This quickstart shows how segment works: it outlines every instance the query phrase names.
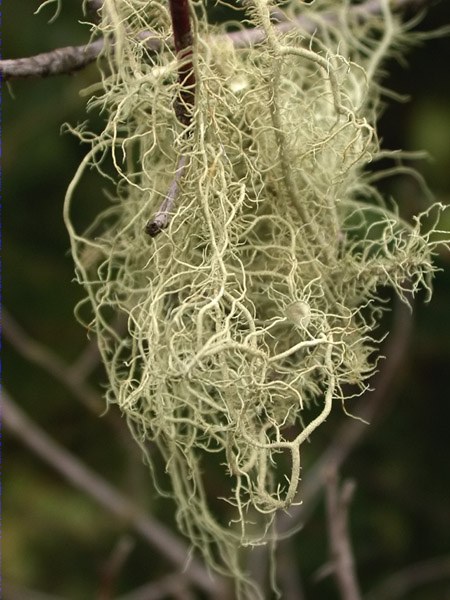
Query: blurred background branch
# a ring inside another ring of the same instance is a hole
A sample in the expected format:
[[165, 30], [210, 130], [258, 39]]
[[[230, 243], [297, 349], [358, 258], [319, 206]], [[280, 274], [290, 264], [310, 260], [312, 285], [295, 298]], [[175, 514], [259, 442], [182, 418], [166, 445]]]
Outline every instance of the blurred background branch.
[[212, 597], [223, 598], [224, 588], [205, 568], [196, 558], [190, 556], [189, 547], [160, 523], [144, 513], [129, 499], [96, 474], [49, 437], [46, 433], [28, 418], [12, 399], [7, 392], [3, 390], [2, 407], [3, 421], [6, 427], [35, 453], [60, 473], [66, 480], [130, 526], [159, 552], [183, 571], [184, 576]]
[[395, 573], [389, 577], [376, 588], [365, 596], [365, 600], [398, 600], [402, 598], [409, 598], [418, 588], [427, 584], [441, 580], [447, 581], [447, 590], [450, 582], [450, 555], [441, 556], [425, 561], [411, 565]]
[[331, 559], [332, 572], [336, 580], [340, 594], [341, 600], [362, 600], [357, 579], [355, 565], [355, 559], [350, 539], [348, 520], [349, 507], [355, 487], [354, 482], [347, 480], [340, 487], [336, 466], [331, 466], [326, 476], [325, 488], [326, 492], [326, 508]]

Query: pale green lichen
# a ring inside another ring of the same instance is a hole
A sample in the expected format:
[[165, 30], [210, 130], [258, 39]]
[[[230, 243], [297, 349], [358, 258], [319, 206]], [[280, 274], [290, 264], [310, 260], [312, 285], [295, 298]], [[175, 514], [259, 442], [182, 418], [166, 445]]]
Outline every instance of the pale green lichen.
[[[109, 379], [107, 401], [119, 405], [143, 450], [152, 441], [161, 451], [172, 486], [165, 492], [176, 498], [178, 526], [215, 566], [242, 578], [237, 546], [262, 543], [275, 513], [298, 499], [301, 445], [327, 417], [335, 400], [345, 402], [345, 384], [352, 383], [362, 392], [373, 369], [376, 329], [382, 308], [377, 298], [381, 286], [389, 285], [402, 297], [423, 287], [430, 290], [433, 243], [422, 222], [441, 208], [430, 208], [410, 225], [385, 204], [364, 169], [381, 154], [375, 129], [380, 93], [376, 78], [380, 64], [404, 33], [385, 0], [380, 15], [360, 19], [347, 4], [317, 0], [310, 8], [298, 2], [282, 6], [292, 20], [301, 13], [318, 23], [314, 35], [296, 28], [281, 35], [271, 22], [269, 2], [258, 0], [246, 3], [250, 23], [265, 30], [266, 40], [252, 48], [236, 48], [220, 29], [209, 27], [199, 4], [195, 24], [196, 105], [188, 135], [176, 120], [172, 105], [177, 92], [177, 62], [167, 43], [171, 26], [165, 5], [144, 0], [105, 0], [99, 29], [105, 35], [107, 67], [91, 106], [101, 109], [108, 122], [102, 134], [93, 137], [79, 130], [78, 135], [93, 146], [68, 190], [65, 212], [79, 281], [86, 287], [92, 318], [86, 325], [96, 334]], [[77, 234], [70, 217], [74, 188], [88, 165], [97, 165], [110, 152], [119, 178], [116, 198], [84, 235]], [[153, 240], [144, 233], [145, 222], [157, 212], [171, 184], [181, 155], [186, 161], [168, 228]], [[204, 474], [210, 461], [222, 472], [223, 488], [219, 495], [231, 504], [229, 522], [219, 523], [205, 491]], [[160, 50], [149, 52], [141, 32], [150, 29], [160, 41]], [[330, 8], [337, 10], [337, 22], [321, 16]]]

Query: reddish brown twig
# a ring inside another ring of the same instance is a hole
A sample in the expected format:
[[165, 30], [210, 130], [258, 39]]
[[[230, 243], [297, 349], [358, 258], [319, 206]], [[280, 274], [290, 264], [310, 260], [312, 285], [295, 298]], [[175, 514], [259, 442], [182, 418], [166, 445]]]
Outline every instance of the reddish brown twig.
[[193, 39], [191, 27], [189, 0], [169, 0], [169, 5], [172, 22], [174, 43], [175, 49], [179, 63], [178, 72], [178, 76], [180, 88], [178, 96], [175, 101], [175, 112], [178, 119], [181, 123], [187, 126], [190, 124], [195, 100], [195, 75], [193, 65]]
[[[196, 82], [193, 61], [193, 39], [191, 27], [189, 0], [169, 0], [169, 5], [173, 30], [173, 39], [178, 61], [178, 71], [179, 91], [174, 103], [175, 116], [186, 128], [186, 132], [191, 123], [195, 100], [195, 86]], [[170, 221], [170, 215], [178, 195], [180, 181], [185, 169], [186, 159], [183, 155], [179, 157], [174, 177], [164, 200], [155, 216], [146, 223], [145, 231], [150, 237], [154, 237], [167, 227]]]

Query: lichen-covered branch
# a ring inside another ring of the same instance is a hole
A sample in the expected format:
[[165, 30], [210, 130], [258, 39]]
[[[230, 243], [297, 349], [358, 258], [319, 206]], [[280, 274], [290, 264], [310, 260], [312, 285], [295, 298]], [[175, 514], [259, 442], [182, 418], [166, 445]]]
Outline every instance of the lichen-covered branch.
[[[4, 81], [13, 79], [37, 77], [46, 77], [72, 73], [82, 69], [97, 59], [103, 47], [103, 39], [98, 39], [86, 45], [64, 47], [29, 57], [0, 60], [0, 75]], [[251, 28], [225, 34], [236, 47], [245, 47], [259, 43], [265, 39], [266, 34], [263, 28]], [[311, 33], [317, 26], [316, 21], [300, 16], [295, 19], [280, 23], [276, 27], [281, 32], [286, 32], [297, 27], [306, 32]], [[380, 12], [382, 0], [366, 0], [366, 2], [348, 9], [354, 15], [364, 19]], [[425, 0], [395, 0], [392, 4], [392, 10], [412, 9], [417, 11], [425, 4]], [[160, 46], [159, 40], [150, 33], [142, 32], [141, 36], [146, 38], [148, 47], [156, 51]], [[331, 11], [325, 17], [331, 24], [337, 20], [337, 14]], [[101, 6], [99, 4], [95, 4], [96, 10]], [[186, 73], [190, 70], [186, 66]]]
[[[385, 305], [377, 299], [379, 287], [389, 285], [404, 300], [420, 288], [429, 289], [434, 270], [432, 254], [439, 242], [431, 231], [441, 212], [439, 204], [426, 210], [411, 223], [405, 222], [373, 185], [366, 166], [383, 157], [375, 131], [380, 97], [378, 66], [403, 43], [406, 28], [391, 10], [390, 0], [380, 0], [380, 11], [363, 22], [350, 11], [333, 12], [336, 2], [325, 0], [302, 6], [302, 16], [317, 24], [313, 35], [293, 29], [287, 36], [274, 25], [268, 0], [246, 4], [252, 29], [264, 32], [263, 41], [242, 50], [225, 34], [219, 37], [204, 17], [195, 17], [195, 128], [186, 109], [183, 126], [173, 108], [188, 74], [180, 75], [180, 58], [166, 41], [173, 28], [164, 7], [155, 4], [151, 22], [142, 22], [142, 12], [129, 11], [130, 3], [108, 1], [103, 11], [102, 34], [112, 40], [108, 68], [91, 106], [98, 105], [107, 119], [101, 135], [85, 136], [91, 147], [68, 189], [64, 211], [79, 279], [88, 293], [90, 331], [97, 336], [109, 383], [106, 401], [117, 404], [126, 416], [132, 434], [145, 452], [149, 444], [161, 454], [177, 509], [177, 524], [215, 569], [225, 568], [237, 584], [237, 597], [249, 597], [255, 590], [242, 568], [241, 546], [264, 544], [277, 514], [302, 498], [302, 452], [336, 406], [345, 410], [347, 398], [364, 393], [376, 365], [376, 332]], [[75, 191], [83, 172], [103, 159], [110, 152], [118, 180], [116, 199], [85, 233], [79, 233], [72, 217]], [[223, 474], [221, 495], [229, 503], [232, 528], [216, 517], [204, 465], [206, 461]], [[150, 56], [135, 39], [142, 27], [160, 21], [161, 48]], [[165, 231], [150, 242], [142, 225], [148, 215], [156, 215], [146, 231]], [[114, 315], [121, 315], [129, 330], [123, 334], [114, 324]], [[177, 37], [188, 35], [185, 13]], [[285, 6], [286, 15], [295, 14], [297, 2]], [[342, 28], [329, 21], [330, 13], [342, 20]]]
[[35, 77], [45, 77], [72, 73], [82, 69], [96, 60], [103, 47], [103, 39], [100, 38], [86, 45], [78, 46], [70, 46], [39, 54], [31, 57], [14, 59], [5, 59], [0, 61], [0, 74], [4, 81], [12, 79]]

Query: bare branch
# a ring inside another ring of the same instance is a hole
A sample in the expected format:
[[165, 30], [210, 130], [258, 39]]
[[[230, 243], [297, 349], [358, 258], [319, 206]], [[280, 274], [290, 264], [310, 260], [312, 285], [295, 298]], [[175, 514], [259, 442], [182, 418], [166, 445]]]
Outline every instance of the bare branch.
[[65, 598], [25, 587], [11, 582], [7, 580], [2, 580], [2, 596], [3, 600], [66, 600]]
[[[83, 46], [71, 46], [24, 58], [0, 60], [0, 76], [5, 80], [29, 77], [44, 77], [72, 73], [85, 67], [95, 61], [103, 48], [104, 42], [101, 38]], [[245, 47], [261, 43], [265, 38], [264, 30], [256, 28], [231, 32], [225, 35], [237, 47]], [[314, 32], [317, 27], [316, 21], [300, 15], [297, 19], [280, 22], [277, 27], [281, 33], [297, 28], [310, 33]], [[381, 11], [381, 0], [367, 0], [363, 4], [353, 6], [349, 9], [354, 15], [363, 19], [367, 19]], [[426, 0], [394, 0], [392, 4], [392, 10], [398, 10], [411, 9], [417, 11], [426, 4]], [[161, 41], [151, 32], [144, 32], [139, 36], [145, 40], [150, 50], [158, 50], [161, 46]], [[338, 18], [337, 13], [331, 12], [323, 16], [331, 22], [335, 22]], [[168, 40], [169, 46], [174, 44]]]
[[365, 600], [395, 600], [410, 597], [409, 594], [415, 589], [423, 585], [440, 580], [450, 580], [450, 555], [438, 557], [411, 565], [392, 575], [378, 587], [365, 596]]
[[336, 467], [331, 467], [327, 475], [326, 493], [327, 518], [330, 548], [333, 570], [342, 600], [361, 600], [361, 596], [354, 567], [354, 561], [348, 528], [348, 508], [354, 489], [353, 483], [347, 480], [339, 490], [338, 477]]
[[297, 562], [297, 555], [292, 543], [292, 539], [287, 539], [277, 550], [277, 570], [280, 589], [283, 600], [305, 600], [305, 594], [303, 588], [301, 576]]
[[98, 391], [85, 380], [88, 375], [99, 363], [100, 358], [96, 342], [90, 343], [73, 364], [69, 365], [51, 350], [28, 335], [9, 313], [6, 308], [2, 309], [4, 337], [23, 358], [43, 369], [66, 387], [69, 393], [93, 414], [97, 417], [101, 415], [114, 432], [115, 437], [120, 443], [125, 451], [129, 461], [127, 472], [134, 494], [139, 493], [141, 487], [139, 483], [142, 479], [142, 473], [145, 472], [140, 449], [130, 435], [125, 420], [121, 418], [119, 410], [115, 408], [107, 411], [105, 402]]
[[[184, 133], [189, 132], [189, 126], [192, 120], [192, 114], [195, 103], [195, 92], [196, 80], [193, 62], [193, 39], [191, 25], [189, 0], [169, 0], [169, 5], [172, 22], [173, 37], [178, 63], [178, 74], [179, 90], [174, 103], [175, 116], [186, 128]], [[156, 215], [148, 222], [144, 231], [152, 238], [159, 234], [170, 223], [170, 214], [173, 209], [178, 194], [179, 184], [185, 169], [186, 159], [183, 155], [179, 157], [174, 177], [164, 200]]]
[[119, 600], [161, 600], [168, 597], [173, 598], [177, 598], [181, 597], [180, 595], [186, 587], [186, 580], [178, 573], [173, 573], [157, 581], [148, 583], [116, 599]]
[[222, 581], [212, 577], [200, 561], [192, 557], [188, 546], [156, 520], [150, 517], [119, 491], [49, 437], [41, 428], [29, 419], [10, 397], [7, 392], [3, 390], [3, 421], [8, 430], [18, 438], [35, 453], [63, 476], [67, 481], [86, 494], [117, 517], [127, 523], [153, 547], [175, 565], [182, 570], [185, 577], [205, 592], [218, 599], [223, 592]]
[[104, 412], [105, 405], [100, 396], [84, 379], [86, 366], [81, 363], [76, 362], [74, 367], [69, 366], [58, 356], [49, 349], [33, 339], [25, 332], [10, 314], [7, 309], [3, 307], [2, 314], [3, 333], [6, 340], [27, 360], [41, 367], [70, 390], [77, 399], [90, 411], [98, 416]]
[[103, 5], [103, 0], [85, 0], [86, 7], [87, 11], [92, 13], [96, 13], [101, 10], [101, 9]]
[[101, 570], [101, 578], [100, 589], [97, 600], [112, 600], [115, 596], [114, 590], [121, 571], [132, 550], [134, 549], [135, 543], [133, 539], [128, 535], [122, 535], [113, 549], [105, 564]]

